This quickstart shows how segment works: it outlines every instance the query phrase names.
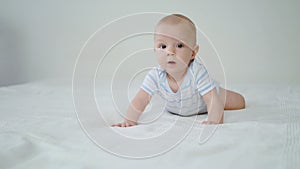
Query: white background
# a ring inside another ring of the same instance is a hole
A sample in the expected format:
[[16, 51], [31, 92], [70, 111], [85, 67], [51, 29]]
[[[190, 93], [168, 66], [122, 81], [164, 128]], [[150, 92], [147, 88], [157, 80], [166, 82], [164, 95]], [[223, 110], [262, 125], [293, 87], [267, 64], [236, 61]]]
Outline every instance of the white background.
[[101, 0], [89, 1], [29, 0], [25, 1], [9, 0], [0, 0], [0, 85], [5, 85], [41, 79], [63, 77], [71, 79], [76, 58], [80, 50], [88, 38], [99, 28], [113, 20], [125, 15], [142, 12], [182, 13], [190, 17], [203, 32], [208, 36], [215, 46], [219, 54], [224, 67], [227, 83], [232, 84], [246, 83], [263, 84], [300, 84], [299, 68], [300, 58], [299, 46], [300, 42], [300, 25], [299, 21], [300, 11], [300, 1], [296, 0], [227, 0], [208, 1], [194, 0], [184, 1], [180, 0], [164, 1], [159, 0], [145, 1], [138, 0], [128, 1], [107, 1]]

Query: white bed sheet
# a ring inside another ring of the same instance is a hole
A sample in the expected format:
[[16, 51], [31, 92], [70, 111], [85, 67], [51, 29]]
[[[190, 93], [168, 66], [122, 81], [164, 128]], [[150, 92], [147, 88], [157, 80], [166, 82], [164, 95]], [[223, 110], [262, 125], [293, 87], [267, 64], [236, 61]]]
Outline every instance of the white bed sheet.
[[[300, 86], [282, 85], [241, 85], [231, 88], [240, 92], [246, 97], [247, 108], [243, 110], [225, 112], [225, 123], [219, 126], [213, 136], [205, 144], [199, 144], [199, 134], [206, 127], [199, 123], [206, 116], [199, 116], [189, 135], [176, 147], [162, 155], [151, 158], [137, 160], [119, 157], [106, 152], [97, 146], [88, 138], [79, 125], [73, 104], [71, 83], [61, 83], [50, 81], [38, 81], [19, 85], [3, 87], [0, 88], [0, 168], [41, 168], [45, 169], [62, 168], [66, 169], [111, 168], [207, 168], [250, 168], [270, 168], [274, 169], [291, 168], [296, 169], [300, 167]], [[164, 114], [155, 124], [142, 125], [124, 129], [116, 129], [126, 134], [134, 136], [151, 136], [161, 129], [163, 125], [174, 121], [175, 115]], [[189, 124], [193, 121], [193, 117], [181, 118], [182, 125]], [[108, 126], [103, 125], [99, 128], [97, 125], [90, 127], [99, 133]], [[118, 118], [114, 116], [108, 119], [109, 123], [117, 122]], [[108, 111], [113, 109], [109, 105], [104, 109]], [[109, 97], [109, 91], [106, 96], [100, 96], [104, 98]], [[173, 127], [180, 129], [181, 125]]]

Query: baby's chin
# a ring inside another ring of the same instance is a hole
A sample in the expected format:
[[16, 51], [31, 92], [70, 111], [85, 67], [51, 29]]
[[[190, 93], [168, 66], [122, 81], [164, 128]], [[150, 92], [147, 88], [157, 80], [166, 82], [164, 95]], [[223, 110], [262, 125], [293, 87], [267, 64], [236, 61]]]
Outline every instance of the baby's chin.
[[186, 66], [182, 67], [167, 67], [163, 68], [167, 73], [171, 75], [174, 74], [182, 73], [186, 72], [188, 67]]

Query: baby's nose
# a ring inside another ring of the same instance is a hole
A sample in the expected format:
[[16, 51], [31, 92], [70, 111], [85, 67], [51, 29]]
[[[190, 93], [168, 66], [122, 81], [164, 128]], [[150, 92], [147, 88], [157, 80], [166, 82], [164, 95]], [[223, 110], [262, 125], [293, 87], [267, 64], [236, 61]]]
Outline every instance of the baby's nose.
[[175, 55], [175, 48], [173, 47], [169, 47], [167, 50], [167, 55]]

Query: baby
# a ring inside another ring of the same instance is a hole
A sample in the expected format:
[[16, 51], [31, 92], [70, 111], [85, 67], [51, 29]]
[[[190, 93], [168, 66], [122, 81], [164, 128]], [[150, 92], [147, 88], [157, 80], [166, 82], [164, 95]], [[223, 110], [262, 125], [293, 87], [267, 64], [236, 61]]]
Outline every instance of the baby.
[[137, 121], [144, 110], [150, 101], [152, 96], [156, 94], [160, 95], [167, 103], [165, 108], [168, 112], [182, 116], [188, 116], [200, 114], [207, 112], [208, 116], [207, 120], [203, 121], [202, 124], [219, 124], [223, 123], [223, 118], [224, 110], [233, 110], [245, 108], [245, 100], [240, 94], [221, 88], [209, 75], [206, 69], [199, 59], [195, 58], [199, 48], [196, 41], [196, 28], [193, 22], [188, 18], [180, 14], [173, 14], [165, 17], [160, 20], [155, 27], [154, 40], [154, 50], [158, 59], [159, 67], [153, 68], [146, 76], [140, 89], [129, 105], [124, 122], [114, 124], [111, 126], [126, 127], [137, 125]]

